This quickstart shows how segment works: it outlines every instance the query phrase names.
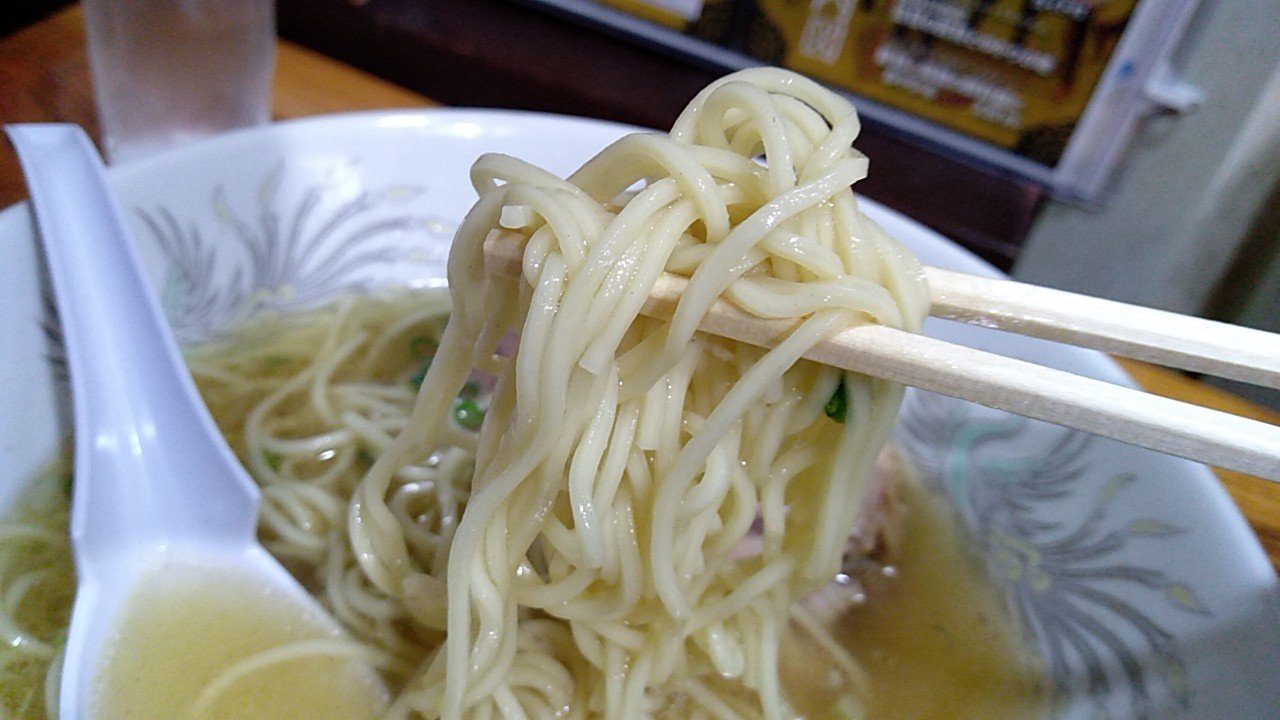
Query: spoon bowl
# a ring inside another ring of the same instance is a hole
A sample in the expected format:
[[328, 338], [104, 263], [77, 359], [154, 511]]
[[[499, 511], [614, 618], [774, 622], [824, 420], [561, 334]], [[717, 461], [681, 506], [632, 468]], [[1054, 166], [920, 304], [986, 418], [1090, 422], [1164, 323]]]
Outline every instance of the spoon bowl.
[[[107, 188], [101, 160], [81, 128], [66, 124], [37, 124], [6, 126], [24, 170], [57, 304], [70, 374], [74, 421], [74, 478], [71, 531], [78, 585], [63, 663], [58, 716], [64, 720], [92, 720], [98, 706], [105, 663], [114, 656], [117, 630], [135, 598], [140, 582], [154, 588], [187, 577], [174, 567], [194, 568], [197, 575], [213, 579], [232, 572], [247, 591], [225, 600], [251, 614], [264, 597], [314, 621], [321, 634], [339, 644], [343, 636], [339, 625], [256, 540], [259, 492], [224, 440], [199, 395], [157, 301], [148, 286], [119, 209]], [[373, 671], [364, 665], [354, 671], [371, 679]]]

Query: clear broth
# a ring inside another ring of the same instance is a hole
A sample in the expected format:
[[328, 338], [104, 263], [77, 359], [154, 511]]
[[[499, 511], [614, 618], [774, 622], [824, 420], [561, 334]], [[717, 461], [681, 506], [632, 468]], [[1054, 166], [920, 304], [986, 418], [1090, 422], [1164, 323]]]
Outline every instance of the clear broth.
[[970, 552], [951, 506], [912, 483], [901, 483], [907, 510], [897, 555], [889, 560], [890, 573], [871, 568], [857, 575], [867, 599], [849, 608], [834, 621], [836, 635], [859, 663], [872, 690], [867, 701], [868, 717], [880, 720], [1025, 720], [1044, 716], [1046, 696], [1041, 665], [1029, 650], [1019, 623], [1006, 608], [1000, 588], [989, 580], [982, 565]]

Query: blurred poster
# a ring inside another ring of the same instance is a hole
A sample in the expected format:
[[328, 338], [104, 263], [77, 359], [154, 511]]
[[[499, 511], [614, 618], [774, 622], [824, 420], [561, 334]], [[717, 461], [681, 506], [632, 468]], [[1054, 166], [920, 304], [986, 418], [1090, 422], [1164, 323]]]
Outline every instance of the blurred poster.
[[612, 6], [641, 17], [673, 27], [682, 28], [687, 24], [697, 20], [702, 11], [703, 0], [599, 0], [602, 4]]
[[735, 0], [595, 0], [598, 4], [610, 7], [707, 41], [719, 44], [728, 44]]
[[742, 42], [745, 51], [757, 58], [795, 70], [996, 145], [1049, 166], [1057, 163], [1136, 5], [1138, 0], [755, 0]]

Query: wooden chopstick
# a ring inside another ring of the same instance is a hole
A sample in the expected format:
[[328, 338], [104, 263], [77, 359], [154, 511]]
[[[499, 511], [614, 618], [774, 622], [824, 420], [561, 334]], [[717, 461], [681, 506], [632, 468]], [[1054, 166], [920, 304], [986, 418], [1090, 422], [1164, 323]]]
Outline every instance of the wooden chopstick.
[[[886, 379], [1177, 456], [1280, 481], [1280, 427], [1149, 394], [1137, 390], [891, 328], [871, 324], [847, 327], [814, 346], [804, 357], [825, 364]], [[762, 319], [745, 313], [725, 300], [716, 302], [699, 326], [702, 331], [763, 347], [772, 347], [795, 329], [796, 321]], [[487, 272], [513, 276], [521, 272], [524, 236], [506, 231], [493, 231], [485, 242], [485, 265]], [[641, 312], [650, 317], [670, 318], [687, 283], [684, 278], [664, 274], [655, 285]], [[1017, 322], [1004, 328], [1017, 331]]]
[[967, 274], [936, 267], [925, 268], [932, 297], [930, 315], [1076, 345], [1157, 364], [1280, 389], [1280, 337], [1264, 331], [1017, 282]]

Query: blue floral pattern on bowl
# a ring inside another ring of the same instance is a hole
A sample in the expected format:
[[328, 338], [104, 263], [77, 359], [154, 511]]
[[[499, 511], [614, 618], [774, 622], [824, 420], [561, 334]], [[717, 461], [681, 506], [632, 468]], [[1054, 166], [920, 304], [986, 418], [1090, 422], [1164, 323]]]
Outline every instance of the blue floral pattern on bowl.
[[[1131, 516], [1115, 501], [1144, 480], [1132, 474], [1115, 474], [1093, 465], [1087, 450], [1094, 436], [1009, 415], [994, 415], [970, 403], [916, 390], [907, 396], [895, 439], [928, 484], [949, 494], [992, 574], [1004, 587], [1010, 603], [1031, 632], [1055, 687], [1056, 716], [1064, 718], [1154, 718], [1160, 695], [1183, 709], [1190, 703], [1185, 664], [1173, 634], [1163, 626], [1159, 616], [1169, 611], [1210, 616], [1191, 584], [1157, 569], [1133, 565], [1128, 552], [1130, 543], [1158, 543], [1182, 535], [1182, 527], [1157, 515]], [[1030, 433], [1052, 436], [1049, 444], [1027, 441]], [[1058, 512], [1064, 507], [1085, 509], [1083, 514]]]

